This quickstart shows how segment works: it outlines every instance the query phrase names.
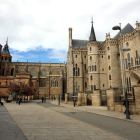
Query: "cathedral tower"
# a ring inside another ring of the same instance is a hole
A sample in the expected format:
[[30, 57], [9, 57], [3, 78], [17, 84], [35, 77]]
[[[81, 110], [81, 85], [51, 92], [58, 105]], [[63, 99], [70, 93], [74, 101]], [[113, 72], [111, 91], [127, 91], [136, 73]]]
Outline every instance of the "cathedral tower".
[[100, 82], [99, 67], [100, 69], [99, 64], [100, 66], [99, 61], [99, 53], [98, 55], [99, 48], [99, 44], [96, 40], [96, 38], [93, 26], [93, 20], [92, 22], [91, 31], [88, 44], [87, 43], [88, 55], [88, 67], [89, 83], [89, 90], [99, 89], [100, 87]]

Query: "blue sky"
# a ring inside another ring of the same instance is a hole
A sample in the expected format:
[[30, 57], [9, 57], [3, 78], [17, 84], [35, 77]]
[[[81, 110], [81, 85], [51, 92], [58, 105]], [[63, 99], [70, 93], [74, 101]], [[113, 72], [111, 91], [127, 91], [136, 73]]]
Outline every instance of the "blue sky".
[[28, 60], [30, 62], [49, 62], [53, 63], [66, 62], [67, 58], [67, 53], [69, 44], [69, 35], [68, 28], [72, 26], [72, 38], [75, 39], [88, 40], [90, 35], [91, 27], [91, 17], [93, 17], [94, 27], [96, 37], [97, 41], [104, 41], [106, 37], [106, 33], [110, 33], [112, 39], [117, 33], [117, 31], [112, 31], [112, 27], [116, 25], [122, 24], [122, 29], [128, 22], [136, 29], [136, 21], [140, 22], [140, 15], [139, 17], [140, 9], [140, 0], [117, 0], [117, 2], [112, 0], [56, 0], [0, 0], [0, 44], [4, 47], [8, 35], [8, 44], [10, 48], [10, 52], [12, 56], [12, 61], [16, 61], [25, 62]]

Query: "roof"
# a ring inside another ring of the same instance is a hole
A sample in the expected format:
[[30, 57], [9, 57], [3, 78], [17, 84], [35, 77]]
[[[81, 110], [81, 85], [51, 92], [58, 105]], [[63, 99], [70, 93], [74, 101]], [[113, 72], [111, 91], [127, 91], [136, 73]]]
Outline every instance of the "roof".
[[[128, 23], [122, 30], [122, 34], [125, 34], [130, 33], [135, 29]], [[120, 32], [113, 38], [116, 39], [120, 37]]]
[[89, 41], [87, 40], [78, 40], [72, 39], [72, 46], [75, 48], [87, 48], [87, 45]]
[[90, 41], [96, 41], [96, 38], [93, 26], [93, 22], [92, 20], [92, 24], [90, 36]]
[[[80, 40], [72, 39], [72, 46], [75, 48], [86, 48], [87, 50], [87, 45], [89, 41], [87, 40]], [[97, 41], [100, 45], [105, 41]]]
[[6, 43], [4, 47], [2, 52], [0, 53], [3, 54], [10, 54], [9, 49], [9, 48], [7, 40]]

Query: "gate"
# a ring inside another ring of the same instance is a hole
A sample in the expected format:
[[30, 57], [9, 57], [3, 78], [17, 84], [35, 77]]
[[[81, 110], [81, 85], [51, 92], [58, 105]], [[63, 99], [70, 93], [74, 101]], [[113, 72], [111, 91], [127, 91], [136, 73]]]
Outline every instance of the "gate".
[[101, 90], [100, 93], [101, 105], [102, 106], [107, 106], [107, 99], [106, 90]]

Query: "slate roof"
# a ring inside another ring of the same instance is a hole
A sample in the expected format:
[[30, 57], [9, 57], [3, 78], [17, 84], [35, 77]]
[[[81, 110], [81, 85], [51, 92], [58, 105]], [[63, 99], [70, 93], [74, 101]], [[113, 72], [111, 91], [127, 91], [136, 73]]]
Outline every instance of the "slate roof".
[[90, 41], [96, 41], [96, 38], [93, 26], [93, 22], [92, 20], [92, 24], [90, 36]]
[[[72, 46], [75, 48], [87, 48], [87, 45], [89, 41], [87, 40], [80, 40], [72, 39]], [[100, 45], [105, 41], [97, 41]]]
[[10, 54], [9, 49], [9, 47], [6, 40], [6, 43], [4, 47], [2, 52], [0, 53], [3, 54]]
[[[130, 33], [135, 29], [128, 23], [122, 30], [122, 34], [125, 34]], [[113, 38], [116, 39], [120, 37], [120, 32]]]

